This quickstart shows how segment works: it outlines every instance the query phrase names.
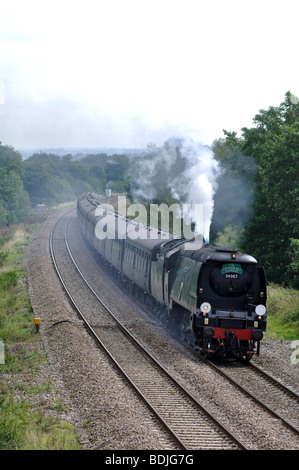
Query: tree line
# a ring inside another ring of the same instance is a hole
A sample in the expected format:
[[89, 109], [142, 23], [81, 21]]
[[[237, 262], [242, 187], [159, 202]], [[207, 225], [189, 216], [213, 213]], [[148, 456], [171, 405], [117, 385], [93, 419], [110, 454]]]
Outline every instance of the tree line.
[[109, 156], [105, 154], [88, 155], [80, 160], [73, 160], [72, 155], [59, 156], [42, 152], [34, 154], [24, 161], [21, 154], [9, 146], [0, 145], [0, 228], [23, 220], [31, 214], [31, 209], [37, 204], [45, 204], [49, 206], [76, 199], [82, 193], [86, 191], [93, 191], [103, 195], [105, 186], [109, 181], [113, 180], [113, 189], [120, 192], [128, 190], [128, 183], [125, 175], [128, 164], [128, 157], [124, 155], [117, 155]]
[[[210, 241], [240, 249], [255, 256], [266, 268], [268, 280], [299, 288], [299, 187], [298, 183], [299, 167], [299, 101], [288, 91], [284, 100], [279, 106], [260, 111], [254, 118], [252, 128], [242, 128], [242, 134], [239, 138], [234, 131], [224, 131], [224, 137], [213, 142], [212, 149], [215, 157], [222, 169], [214, 199], [214, 208]], [[75, 199], [86, 190], [104, 194], [106, 183], [113, 181], [113, 190], [126, 193], [131, 197], [136, 191], [136, 185], [140, 184], [140, 189], [144, 189], [136, 176], [145, 159], [154, 159], [161, 150], [153, 146], [138, 157], [131, 158], [126, 155], [91, 154], [76, 161], [71, 155], [59, 156], [42, 152], [33, 154], [30, 158], [23, 160], [21, 155], [11, 147], [0, 145], [0, 228], [24, 220], [31, 212], [31, 208], [37, 204], [42, 203], [53, 205]], [[155, 175], [155, 180], [163, 182], [153, 202], [170, 204], [175, 201], [171, 196], [169, 187], [164, 186], [163, 168]], [[171, 140], [163, 145], [162, 151], [167, 151], [170, 145], [176, 150], [175, 159], [178, 164], [170, 166], [176, 179], [178, 170], [181, 174], [184, 157], [179, 152], [179, 146], [174, 146]]]
[[[279, 106], [261, 110], [253, 119], [254, 126], [250, 128], [242, 127], [242, 135], [238, 138], [236, 132], [224, 131], [225, 138], [215, 141], [213, 145], [215, 156], [226, 170], [220, 182], [215, 198], [214, 228], [222, 230], [230, 226], [229, 233], [241, 249], [255, 256], [266, 269], [268, 280], [299, 288], [299, 100], [288, 91], [284, 100]], [[232, 181], [236, 182], [236, 191], [231, 194], [227, 186]], [[221, 219], [226, 214], [226, 219], [221, 227], [217, 226], [217, 218]]]

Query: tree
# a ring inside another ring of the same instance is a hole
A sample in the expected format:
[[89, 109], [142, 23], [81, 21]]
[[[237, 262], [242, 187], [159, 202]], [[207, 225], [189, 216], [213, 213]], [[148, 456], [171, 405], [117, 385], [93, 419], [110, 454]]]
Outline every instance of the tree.
[[241, 232], [242, 228], [249, 217], [251, 213], [254, 196], [255, 178], [257, 167], [255, 159], [243, 152], [236, 137], [236, 133], [232, 133], [225, 139], [218, 139], [213, 142], [212, 148], [215, 158], [220, 164], [223, 171], [217, 181], [218, 186], [214, 196], [214, 210], [211, 228], [211, 238], [215, 239], [217, 232], [224, 232], [227, 226], [231, 228], [236, 234]]
[[245, 228], [242, 243], [242, 247], [256, 256], [266, 267], [269, 280], [294, 285], [298, 283], [289, 268], [294, 251], [294, 241], [291, 248], [291, 239], [299, 239], [299, 190], [298, 186], [299, 164], [299, 108], [298, 101], [294, 100], [290, 92], [286, 92], [284, 103], [277, 107], [270, 106], [268, 110], [260, 110], [253, 120], [255, 126], [251, 128], [242, 128], [242, 138], [237, 138], [234, 132], [225, 132], [227, 144], [239, 148], [241, 152], [254, 157], [258, 168], [255, 179], [255, 196], [252, 215]]
[[7, 226], [7, 211], [4, 207], [2, 202], [0, 199], [0, 228], [5, 226], [6, 224]]
[[29, 215], [30, 209], [30, 202], [28, 193], [23, 188], [22, 175], [23, 177], [23, 164], [21, 155], [10, 147], [0, 145], [0, 222], [1, 226], [19, 222]]

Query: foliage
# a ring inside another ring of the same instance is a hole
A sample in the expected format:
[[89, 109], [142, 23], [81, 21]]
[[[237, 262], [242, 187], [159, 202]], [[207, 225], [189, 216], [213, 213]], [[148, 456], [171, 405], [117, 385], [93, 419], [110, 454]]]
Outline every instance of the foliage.
[[22, 437], [24, 430], [25, 425], [28, 411], [28, 406], [23, 403], [15, 404], [12, 398], [7, 398], [1, 395], [0, 396], [0, 407], [1, 411], [0, 418], [0, 450], [16, 450], [21, 447]]
[[[74, 427], [67, 423], [61, 422], [61, 412], [62, 404], [55, 400], [51, 403], [43, 400], [43, 394], [36, 400], [31, 399], [32, 394], [40, 394], [44, 391], [50, 392], [52, 389], [50, 380], [42, 381], [35, 387], [30, 378], [39, 375], [43, 379], [43, 367], [47, 361], [45, 351], [38, 348], [33, 348], [27, 344], [40, 341], [40, 334], [32, 334], [33, 318], [25, 276], [25, 271], [20, 262], [20, 247], [27, 243], [28, 226], [20, 225], [12, 238], [11, 230], [3, 229], [3, 239], [7, 241], [2, 245], [5, 254], [9, 248], [9, 255], [5, 260], [5, 264], [0, 272], [0, 339], [5, 342], [5, 363], [0, 365], [0, 372], [2, 379], [0, 383], [0, 450], [78, 450], [80, 446]], [[22, 402], [18, 397], [19, 393], [14, 394], [16, 389], [22, 390]], [[14, 347], [10, 349], [9, 344], [14, 343]], [[9, 374], [7, 381], [5, 375]], [[23, 399], [27, 397], [27, 402]]]
[[[299, 103], [288, 91], [284, 100], [277, 108], [272, 106], [267, 110], [260, 110], [253, 120], [253, 127], [243, 128], [241, 138], [234, 132], [224, 131], [225, 138], [215, 140], [212, 150], [222, 169], [214, 199], [214, 212], [211, 229], [211, 240], [222, 239], [235, 244], [241, 249], [255, 256], [265, 267], [270, 281], [299, 288], [298, 261], [299, 217], [299, 188], [298, 184], [299, 164], [298, 152], [299, 144]], [[104, 194], [106, 184], [112, 181], [114, 191], [127, 192], [134, 202], [136, 193], [140, 199], [143, 193], [151, 194], [150, 203], [175, 203], [173, 187], [183, 203], [186, 184], [180, 184], [182, 170], [186, 165], [185, 157], [181, 150], [182, 140], [174, 138], [168, 140], [161, 149], [151, 146], [136, 158], [123, 155], [90, 154], [83, 158], [74, 160], [70, 154], [62, 157], [53, 154], [37, 153], [25, 160], [11, 147], [0, 145], [0, 228], [24, 220], [32, 207], [39, 203], [53, 205], [76, 199], [82, 192], [90, 190]], [[143, 183], [142, 175], [145, 167], [151, 176], [149, 188]], [[152, 167], [153, 160], [156, 164], [154, 173]]]
[[62, 423], [54, 416], [47, 417], [46, 414], [34, 411], [33, 406], [22, 401], [18, 402], [11, 396], [0, 393], [0, 450], [78, 450], [81, 448], [73, 426], [66, 423]]
[[17, 275], [16, 271], [7, 271], [0, 274], [0, 289], [3, 291], [7, 289], [9, 289], [16, 286], [17, 284]]
[[[222, 162], [229, 164], [229, 171], [233, 172], [234, 164], [233, 155], [239, 152], [243, 159], [253, 158], [256, 165], [254, 180], [251, 173], [250, 181], [254, 184], [254, 197], [252, 206], [252, 212], [244, 223], [244, 230], [240, 242], [242, 250], [252, 253], [266, 269], [268, 279], [273, 282], [282, 283], [299, 288], [298, 267], [298, 246], [295, 240], [299, 240], [299, 189], [298, 185], [299, 165], [299, 104], [288, 91], [283, 103], [279, 106], [260, 111], [253, 120], [255, 126], [251, 128], [242, 128], [242, 138], [238, 138], [235, 132], [225, 132], [226, 140], [222, 141], [221, 158]], [[248, 173], [248, 168], [243, 170]]]
[[[218, 139], [213, 142], [212, 148], [216, 159], [219, 163], [222, 169], [222, 173], [218, 181], [218, 186], [214, 198], [214, 210], [211, 228], [211, 237], [214, 242], [217, 235], [219, 237], [219, 232], [223, 232], [227, 226], [233, 226], [236, 231], [240, 229], [250, 217], [254, 198], [255, 177], [257, 170], [257, 165], [254, 158], [242, 152], [237, 143], [233, 144], [224, 139]], [[240, 233], [236, 238], [236, 243], [239, 244]]]
[[6, 226], [2, 228], [0, 228], [0, 248], [2, 248], [12, 237], [15, 231], [15, 226], [9, 226], [11, 227]]
[[24, 187], [29, 193], [32, 205], [40, 203], [44, 203], [48, 205], [52, 205], [76, 199], [82, 193], [86, 191], [93, 191], [99, 193], [104, 193], [105, 185], [111, 180], [113, 183], [113, 189], [116, 190], [124, 191], [126, 187], [125, 171], [127, 163], [127, 157], [124, 155], [116, 155], [109, 157], [105, 154], [88, 155], [80, 160], [73, 160], [72, 155], [66, 155], [62, 158], [53, 154], [40, 153], [34, 154], [24, 162], [25, 175], [24, 178]]
[[297, 286], [299, 285], [299, 239], [295, 239], [291, 238], [290, 241], [290, 248], [289, 252], [290, 258], [290, 262], [287, 268], [287, 274], [289, 275], [290, 281], [291, 279], [290, 285]]
[[7, 223], [7, 211], [4, 206], [2, 201], [0, 199], [0, 227], [2, 227], [6, 225]]
[[267, 330], [267, 336], [283, 340], [288, 339], [290, 340], [299, 338], [299, 291], [295, 289], [283, 287], [280, 285], [270, 283], [267, 290], [268, 291], [267, 306], [268, 313]]
[[225, 227], [223, 231], [217, 233], [217, 237], [215, 240], [215, 244], [233, 249], [237, 249], [238, 251], [239, 247], [238, 244], [240, 239], [240, 235], [243, 231], [241, 227], [239, 226], [234, 226], [234, 227], [230, 224]]
[[26, 219], [31, 213], [31, 207], [41, 203], [53, 205], [76, 199], [80, 194], [86, 191], [93, 191], [99, 193], [104, 193], [106, 184], [111, 180], [115, 191], [128, 191], [128, 182], [126, 178], [126, 172], [128, 165], [128, 157], [124, 155], [114, 155], [110, 156], [103, 154], [89, 155], [79, 160], [74, 160], [70, 154], [60, 157], [54, 154], [41, 152], [33, 154], [29, 159], [23, 160], [21, 155], [11, 147], [0, 145], [0, 228]]
[[7, 224], [11, 224], [16, 223], [24, 219], [30, 213], [30, 202], [28, 193], [24, 191], [22, 177], [23, 179], [24, 172], [23, 163], [21, 155], [10, 147], [1, 145], [0, 142], [0, 228]]

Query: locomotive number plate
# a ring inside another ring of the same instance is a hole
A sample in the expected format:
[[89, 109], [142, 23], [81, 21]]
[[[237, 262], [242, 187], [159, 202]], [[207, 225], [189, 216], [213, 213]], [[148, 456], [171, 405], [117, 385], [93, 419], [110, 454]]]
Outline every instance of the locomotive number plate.
[[222, 265], [221, 274], [225, 274], [232, 273], [239, 275], [243, 274], [243, 270], [240, 264], [228, 263], [230, 264], [226, 264]]

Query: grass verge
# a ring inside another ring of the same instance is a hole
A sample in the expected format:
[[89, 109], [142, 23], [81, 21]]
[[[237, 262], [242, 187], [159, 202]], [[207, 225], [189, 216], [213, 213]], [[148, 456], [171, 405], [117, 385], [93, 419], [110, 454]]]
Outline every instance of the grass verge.
[[299, 290], [288, 288], [273, 284], [268, 285], [268, 295], [267, 304], [268, 316], [266, 337], [283, 341], [286, 340], [292, 340], [299, 339]]
[[49, 377], [45, 372], [48, 365], [47, 357], [42, 346], [39, 333], [33, 335], [33, 315], [27, 286], [26, 273], [23, 261], [26, 247], [36, 229], [36, 225], [21, 224], [10, 229], [0, 243], [0, 383], [0, 450], [75, 450], [81, 448], [73, 425], [63, 420], [64, 410], [63, 402], [58, 399]]

